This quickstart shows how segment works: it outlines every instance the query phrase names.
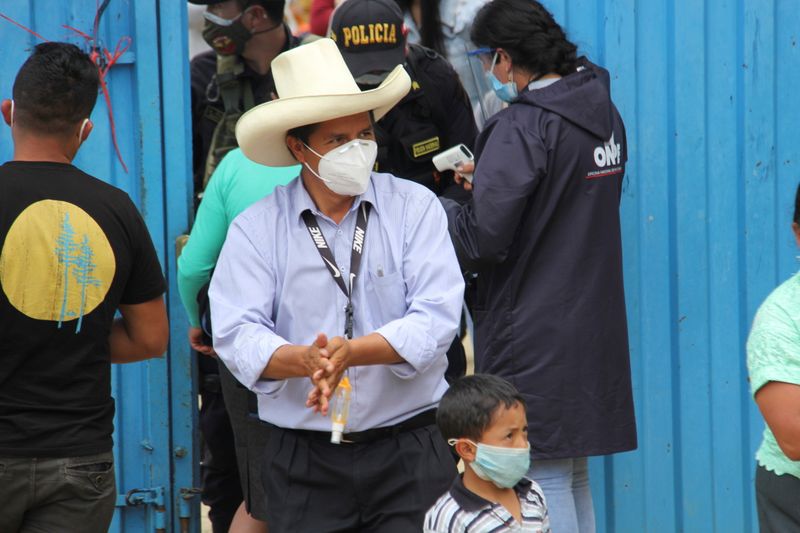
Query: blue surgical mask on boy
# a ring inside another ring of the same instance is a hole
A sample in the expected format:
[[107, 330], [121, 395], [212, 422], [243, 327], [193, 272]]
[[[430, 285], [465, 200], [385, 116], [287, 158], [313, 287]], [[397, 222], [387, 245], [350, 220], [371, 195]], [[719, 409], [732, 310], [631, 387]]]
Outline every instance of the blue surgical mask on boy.
[[494, 75], [493, 70], [498, 58], [498, 52], [495, 52], [490, 68], [485, 73], [487, 80], [497, 97], [503, 101], [509, 103], [515, 100], [518, 95], [517, 87], [513, 80], [510, 81], [504, 84], [500, 82], [498, 78]]
[[[530, 444], [524, 448], [516, 448], [493, 446], [481, 443], [475, 443], [471, 441], [467, 441], [476, 446], [477, 450], [475, 460], [469, 465], [478, 477], [486, 481], [490, 481], [500, 488], [512, 488], [523, 478], [530, 468]], [[448, 442], [453, 446], [457, 441], [457, 439], [452, 439]]]

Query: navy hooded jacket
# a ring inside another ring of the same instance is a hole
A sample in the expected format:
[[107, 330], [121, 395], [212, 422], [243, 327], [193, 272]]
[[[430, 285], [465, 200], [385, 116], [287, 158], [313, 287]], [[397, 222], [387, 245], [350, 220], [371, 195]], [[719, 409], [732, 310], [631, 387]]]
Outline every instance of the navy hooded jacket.
[[474, 310], [476, 371], [501, 376], [514, 384], [526, 400], [530, 442], [535, 458], [560, 458], [607, 454], [634, 449], [637, 445], [632, 393], [623, 281], [619, 204], [628, 149], [623, 121], [611, 100], [608, 72], [582, 59], [581, 69], [544, 88], [523, 91], [512, 105], [492, 117], [477, 140], [472, 202], [462, 207], [445, 200], [452, 236], [462, 268], [478, 273], [478, 294]]

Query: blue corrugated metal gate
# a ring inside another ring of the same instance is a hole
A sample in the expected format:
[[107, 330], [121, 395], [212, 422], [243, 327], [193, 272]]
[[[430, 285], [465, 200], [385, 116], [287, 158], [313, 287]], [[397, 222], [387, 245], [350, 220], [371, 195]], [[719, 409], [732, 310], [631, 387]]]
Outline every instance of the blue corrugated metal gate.
[[[635, 392], [640, 441], [639, 451], [592, 460], [592, 477], [600, 532], [757, 531], [752, 486], [755, 450], [764, 426], [748, 394], [743, 346], [755, 309], [769, 291], [796, 269], [789, 227], [800, 158], [800, 108], [792, 98], [800, 82], [800, 10], [795, 0], [544, 0], [584, 52], [611, 71], [614, 96], [627, 125], [631, 152], [623, 202], [625, 268]], [[145, 216], [169, 278], [172, 337], [168, 359], [115, 368], [114, 389], [118, 410], [115, 435], [120, 503], [113, 531], [181, 530], [181, 516], [189, 516], [195, 501], [182, 498], [195, 480], [194, 409], [190, 362], [185, 345], [185, 321], [175, 288], [173, 239], [187, 228], [190, 178], [188, 99], [184, 1], [112, 0], [99, 31], [104, 45], [111, 49], [121, 35], [131, 35], [134, 44], [109, 74], [121, 152], [131, 171], [124, 173], [115, 158], [102, 97], [93, 115], [95, 130], [75, 164], [129, 192]], [[60, 25], [91, 29], [95, 0], [0, 0], [0, 11], [52, 39], [80, 41]], [[0, 20], [0, 96], [6, 97], [33, 38]], [[126, 506], [122, 495], [134, 488], [155, 489], [153, 496], [163, 495], [163, 514], [154, 505]], [[0, 130], [0, 162], [11, 157], [8, 129]]]
[[584, 52], [611, 71], [614, 98], [627, 124], [630, 158], [622, 205], [626, 284], [636, 404], [640, 443], [638, 451], [591, 462], [599, 530], [611, 532], [757, 532], [753, 491], [754, 455], [764, 425], [748, 393], [744, 346], [755, 309], [768, 292], [797, 269], [790, 227], [800, 154], [800, 109], [794, 96], [800, 81], [800, 5], [794, 0], [544, 0]]
[[[175, 280], [174, 238], [187, 230], [190, 193], [190, 124], [185, 1], [112, 0], [103, 16], [98, 33], [101, 46], [113, 51], [120, 37], [130, 36], [133, 44], [110, 71], [109, 84], [119, 146], [129, 173], [125, 173], [114, 153], [106, 107], [101, 94], [92, 116], [95, 128], [75, 162], [80, 168], [127, 191], [143, 213], [169, 281], [168, 303], [171, 320], [171, 341], [167, 358], [113, 368], [112, 379], [117, 409], [114, 438], [118, 488], [118, 508], [111, 531], [142, 532], [165, 531], [193, 531], [198, 529], [198, 502], [191, 490], [196, 484], [195, 420], [196, 403], [186, 337], [185, 317], [178, 299]], [[94, 0], [0, 0], [0, 12], [51, 40], [66, 40], [87, 48], [84, 40], [62, 26], [69, 25], [90, 34], [98, 2]], [[13, 78], [37, 39], [4, 20], [0, 22], [0, 98], [10, 97]], [[11, 158], [9, 129], [0, 127], [0, 162]], [[132, 494], [128, 503], [125, 495], [136, 488], [143, 490]]]

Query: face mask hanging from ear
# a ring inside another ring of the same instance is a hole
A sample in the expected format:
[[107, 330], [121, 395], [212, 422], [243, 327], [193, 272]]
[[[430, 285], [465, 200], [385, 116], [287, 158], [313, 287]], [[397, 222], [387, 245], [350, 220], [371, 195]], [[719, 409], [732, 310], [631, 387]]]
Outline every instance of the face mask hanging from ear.
[[498, 58], [499, 52], [495, 52], [493, 60], [490, 67], [485, 74], [487, 80], [498, 98], [505, 102], [509, 103], [515, 100], [518, 95], [518, 91], [512, 75], [512, 80], [504, 84], [500, 82], [494, 74], [493, 69], [496, 64]]
[[81, 144], [84, 142], [83, 135], [85, 128], [89, 122], [89, 118], [85, 118], [83, 121], [80, 129], [78, 139], [79, 137], [79, 143]]
[[[524, 448], [513, 448], [493, 446], [482, 443], [476, 443], [466, 440], [477, 448], [475, 460], [469, 464], [472, 469], [479, 478], [493, 483], [500, 488], [512, 488], [525, 476], [530, 466], [530, 445]], [[454, 446], [458, 439], [449, 439], [448, 443]]]
[[10, 127], [14, 127], [14, 121], [15, 103], [13, 99], [11, 99], [10, 118]]

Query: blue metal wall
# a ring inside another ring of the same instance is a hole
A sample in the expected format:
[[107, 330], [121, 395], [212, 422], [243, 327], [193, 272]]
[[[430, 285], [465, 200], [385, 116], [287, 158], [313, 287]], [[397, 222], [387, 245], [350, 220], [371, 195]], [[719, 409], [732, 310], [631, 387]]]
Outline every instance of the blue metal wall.
[[[755, 452], [763, 424], [749, 396], [743, 349], [753, 313], [768, 292], [797, 268], [789, 227], [800, 158], [800, 109], [792, 95], [800, 83], [800, 8], [795, 0], [543, 0], [584, 52], [611, 71], [614, 97], [628, 127], [630, 158], [623, 202], [625, 268], [635, 393], [640, 442], [639, 451], [592, 460], [592, 477], [600, 532], [741, 532], [757, 530], [752, 485]], [[120, 493], [134, 488], [164, 486], [166, 526], [180, 532], [179, 514], [188, 512], [180, 489], [192, 487], [194, 463], [191, 367], [185, 347], [185, 323], [175, 289], [173, 238], [187, 228], [189, 189], [188, 77], [186, 59], [184, 2], [112, 0], [100, 33], [109, 48], [123, 35], [132, 36], [134, 44], [110, 76], [121, 149], [131, 171], [126, 175], [114, 157], [102, 98], [93, 115], [95, 130], [75, 164], [129, 192], [144, 213], [170, 280], [169, 310], [173, 319], [170, 353], [167, 359], [115, 368], [114, 393], [118, 403], [116, 436]], [[90, 28], [96, 2], [92, 0], [0, 0], [0, 10], [52, 39], [79, 41], [60, 25]], [[13, 77], [34, 39], [0, 20], [0, 97], [8, 97]], [[114, 531], [153, 531], [157, 515], [142, 508], [119, 507]], [[8, 128], [0, 128], [0, 162], [9, 159], [11, 151]]]
[[627, 126], [630, 156], [623, 200], [625, 270], [635, 394], [640, 443], [638, 451], [592, 461], [593, 487], [601, 532], [757, 532], [753, 491], [754, 455], [764, 425], [748, 393], [744, 346], [755, 309], [771, 289], [797, 269], [790, 227], [795, 189], [800, 178], [800, 111], [795, 94], [800, 83], [800, 4], [793, 0], [543, 0], [582, 50], [611, 71], [613, 95]]
[[[118, 508], [111, 531], [148, 532], [163, 528], [169, 531], [197, 530], [199, 524], [197, 499], [188, 490], [195, 485], [197, 465], [195, 425], [196, 398], [186, 338], [186, 320], [178, 299], [175, 278], [174, 238], [187, 230], [191, 180], [188, 62], [185, 1], [111, 0], [99, 29], [100, 45], [113, 50], [121, 36], [130, 36], [133, 44], [112, 69], [108, 77], [119, 145], [129, 171], [125, 173], [114, 152], [105, 102], [101, 94], [92, 116], [94, 131], [77, 156], [76, 166], [128, 192], [144, 216], [169, 282], [168, 304], [171, 320], [170, 350], [166, 358], [113, 367], [113, 392], [117, 408], [114, 436], [118, 491]], [[70, 41], [86, 49], [85, 41], [61, 25], [67, 24], [90, 34], [98, 1], [92, 0], [0, 0], [0, 12], [52, 40]], [[41, 41], [4, 20], [0, 20], [0, 98], [10, 98], [14, 77], [33, 45]], [[161, 512], [156, 505], [126, 506], [125, 494], [132, 489], [158, 489], [149, 495], [163, 499]], [[8, 127], [0, 126], [0, 162], [11, 159], [12, 149]]]

